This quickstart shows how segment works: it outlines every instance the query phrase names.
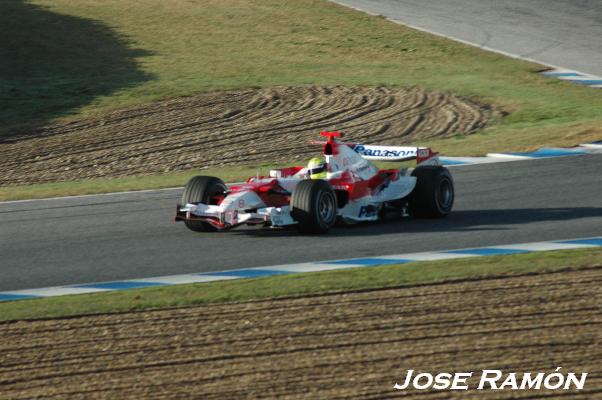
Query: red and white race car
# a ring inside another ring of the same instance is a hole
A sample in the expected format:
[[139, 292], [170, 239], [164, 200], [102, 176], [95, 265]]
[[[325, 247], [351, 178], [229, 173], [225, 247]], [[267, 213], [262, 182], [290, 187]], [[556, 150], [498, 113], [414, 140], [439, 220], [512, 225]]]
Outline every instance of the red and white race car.
[[[229, 229], [243, 224], [276, 227], [296, 226], [303, 233], [325, 233], [338, 221], [348, 223], [379, 220], [389, 211], [396, 211], [414, 216], [431, 218], [444, 217], [451, 211], [454, 199], [454, 185], [450, 172], [442, 166], [436, 153], [425, 147], [408, 147], [365, 145], [340, 142], [340, 132], [321, 132], [328, 140], [322, 143], [326, 166], [326, 179], [311, 179], [307, 167], [299, 166], [272, 170], [268, 177], [250, 177], [245, 184], [236, 184], [229, 187], [219, 178], [206, 176], [197, 176], [191, 179], [185, 187], [181, 202], [177, 207], [176, 221], [182, 220], [190, 230], [205, 232]], [[380, 169], [368, 160], [403, 161], [417, 159], [417, 168], [403, 169]]]

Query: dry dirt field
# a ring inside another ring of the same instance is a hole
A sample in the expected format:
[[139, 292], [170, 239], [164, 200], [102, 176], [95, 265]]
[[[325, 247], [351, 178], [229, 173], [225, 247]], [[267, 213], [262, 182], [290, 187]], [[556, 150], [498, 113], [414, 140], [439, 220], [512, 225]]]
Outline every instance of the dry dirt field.
[[347, 139], [365, 143], [406, 144], [416, 140], [473, 133], [484, 126], [491, 118], [504, 114], [494, 107], [479, 104], [451, 95], [414, 88], [356, 87], [278, 87], [272, 88], [217, 92], [170, 100], [67, 123], [47, 126], [27, 137], [0, 140], [0, 186], [63, 181], [88, 178], [121, 176], [227, 165], [254, 164], [265, 162], [290, 162], [315, 153], [316, 147], [306, 144], [322, 130], [341, 130], [348, 133]]
[[[0, 399], [162, 399], [166, 398], [197, 399], [383, 399], [400, 397], [422, 399], [470, 398], [475, 399], [513, 398], [532, 399], [551, 398], [602, 399], [602, 265], [580, 270], [413, 286], [401, 288], [351, 292], [317, 296], [59, 319], [0, 323]], [[451, 392], [445, 391], [397, 392], [392, 388], [411, 369], [432, 372], [463, 372], [487, 369], [522, 372], [527, 371], [551, 373], [559, 365], [567, 372], [590, 372], [583, 391], [483, 391]]]

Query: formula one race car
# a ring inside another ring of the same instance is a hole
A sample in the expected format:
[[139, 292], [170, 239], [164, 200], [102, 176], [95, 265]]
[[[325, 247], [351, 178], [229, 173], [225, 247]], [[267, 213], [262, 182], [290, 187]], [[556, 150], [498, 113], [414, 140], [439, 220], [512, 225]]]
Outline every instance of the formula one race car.
[[[454, 187], [451, 173], [440, 164], [438, 156], [428, 148], [367, 145], [344, 143], [337, 139], [342, 135], [338, 132], [321, 132], [327, 138], [326, 142], [314, 142], [322, 144], [325, 163], [324, 179], [311, 179], [313, 171], [309, 168], [300, 166], [271, 170], [268, 177], [259, 176], [249, 178], [246, 183], [227, 186], [218, 177], [198, 176], [191, 179], [185, 187], [181, 202], [177, 207], [176, 221], [183, 221], [190, 230], [205, 232], [229, 229], [243, 224], [276, 227], [296, 226], [303, 233], [325, 233], [338, 221], [345, 223], [380, 220], [388, 211], [396, 211], [418, 217], [434, 218], [445, 217], [451, 210], [454, 199]], [[412, 169], [380, 169], [368, 160], [383, 160], [400, 161], [417, 159], [417, 167]]]

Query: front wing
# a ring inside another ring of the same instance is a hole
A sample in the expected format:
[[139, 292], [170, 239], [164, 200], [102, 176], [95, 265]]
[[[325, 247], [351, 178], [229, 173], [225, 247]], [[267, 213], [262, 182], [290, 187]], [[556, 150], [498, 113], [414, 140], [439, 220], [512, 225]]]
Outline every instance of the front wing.
[[260, 208], [256, 210], [230, 210], [226, 211], [215, 205], [207, 205], [201, 203], [195, 204], [178, 205], [175, 221], [194, 220], [206, 222], [212, 225], [218, 229], [230, 229], [243, 224], [252, 225], [261, 225], [277, 227], [281, 227], [296, 224], [297, 222], [293, 220], [290, 214], [289, 206]]

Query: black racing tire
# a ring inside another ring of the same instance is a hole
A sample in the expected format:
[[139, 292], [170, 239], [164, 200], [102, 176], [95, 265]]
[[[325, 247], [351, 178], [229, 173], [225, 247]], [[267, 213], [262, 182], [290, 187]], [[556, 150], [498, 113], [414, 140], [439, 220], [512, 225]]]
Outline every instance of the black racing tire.
[[290, 204], [291, 206], [291, 215], [294, 220], [298, 222], [298, 228], [301, 233], [325, 233], [335, 224], [337, 215], [337, 197], [331, 185], [326, 180], [303, 180], [298, 184], [293, 193]]
[[423, 166], [415, 169], [411, 175], [417, 178], [416, 186], [409, 197], [409, 211], [412, 216], [423, 218], [441, 218], [447, 216], [451, 211], [454, 200], [454, 186], [452, 176], [448, 169], [441, 166]]
[[[184, 189], [181, 200], [182, 205], [199, 203], [208, 204], [217, 204], [214, 197], [225, 192], [227, 188], [223, 181], [219, 178], [207, 176], [195, 176], [188, 181]], [[217, 228], [207, 222], [195, 220], [184, 220], [185, 225], [192, 231], [201, 232], [212, 232], [217, 230]]]

